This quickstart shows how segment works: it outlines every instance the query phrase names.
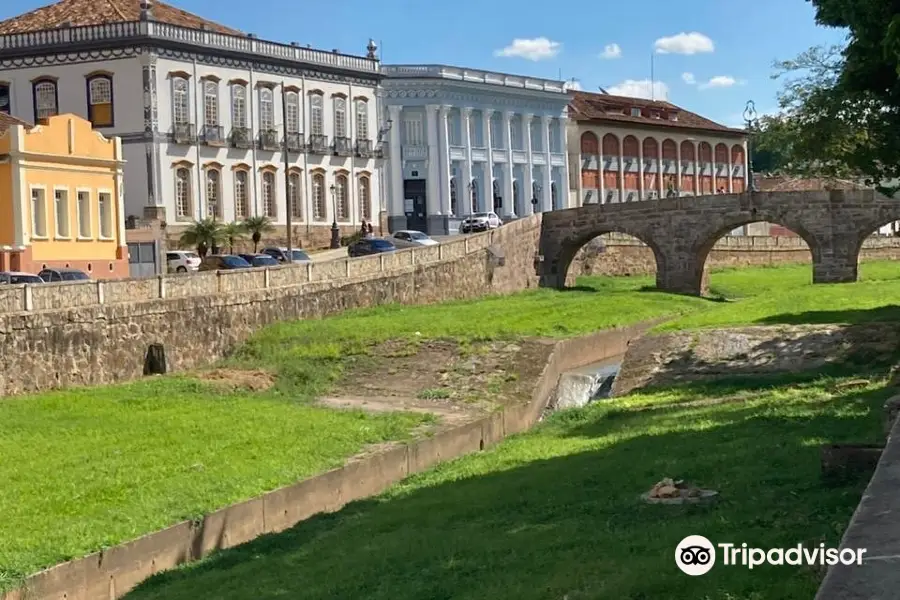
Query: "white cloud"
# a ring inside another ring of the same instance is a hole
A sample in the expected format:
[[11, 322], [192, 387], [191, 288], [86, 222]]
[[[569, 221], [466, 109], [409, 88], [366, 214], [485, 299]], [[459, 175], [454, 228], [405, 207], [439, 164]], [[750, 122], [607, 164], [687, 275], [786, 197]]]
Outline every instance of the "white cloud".
[[565, 82], [563, 87], [567, 90], [572, 90], [579, 91], [583, 89], [579, 81], [575, 79], [572, 79]]
[[700, 85], [698, 89], [723, 88], [732, 87], [741, 83], [733, 77], [724, 75], [720, 75], [711, 78], [706, 82]]
[[691, 55], [699, 53], [710, 53], [714, 51], [714, 43], [710, 38], [703, 34], [696, 32], [687, 33], [683, 32], [676, 35], [668, 37], [663, 37], [656, 40], [654, 46], [657, 53], [662, 54], [676, 54]]
[[622, 57], [622, 51], [619, 45], [615, 43], [611, 43], [613, 44], [606, 45], [603, 52], [600, 57], [604, 59], [614, 59]]
[[690, 85], [695, 85], [696, 81], [694, 74], [690, 72], [684, 72], [681, 76], [683, 82]]
[[656, 81], [652, 83], [649, 79], [643, 80], [628, 80], [606, 89], [610, 94], [615, 95], [660, 100], [665, 100], [668, 98], [669, 90], [668, 86], [663, 82]]
[[517, 57], [535, 61], [553, 58], [560, 52], [561, 46], [559, 42], [552, 41], [545, 37], [540, 37], [531, 39], [523, 39], [515, 38], [511, 44], [500, 50], [495, 51], [495, 56], [504, 57]]

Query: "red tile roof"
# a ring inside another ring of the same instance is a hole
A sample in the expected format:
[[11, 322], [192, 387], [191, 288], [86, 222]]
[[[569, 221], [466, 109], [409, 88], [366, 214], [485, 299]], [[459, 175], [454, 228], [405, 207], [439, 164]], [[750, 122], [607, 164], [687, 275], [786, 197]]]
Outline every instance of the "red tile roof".
[[[700, 130], [735, 135], [747, 135], [744, 130], [727, 127], [668, 102], [580, 91], [570, 91], [569, 117], [575, 121], [635, 124], [663, 128]], [[642, 116], [631, 116], [632, 108], [640, 109]], [[671, 115], [676, 115], [677, 120], [672, 120]]]
[[4, 133], [11, 127], [15, 125], [24, 125], [28, 130], [34, 126], [27, 122], [6, 114], [4, 113], [0, 113], [0, 134]]
[[[142, 0], [62, 0], [55, 3], [0, 22], [0, 34], [10, 34], [57, 28], [67, 23], [71, 26], [95, 25], [139, 20]], [[169, 24], [198, 29], [202, 27], [220, 33], [236, 35], [245, 35], [241, 31], [221, 25], [161, 2], [152, 1], [152, 16], [153, 20]]]

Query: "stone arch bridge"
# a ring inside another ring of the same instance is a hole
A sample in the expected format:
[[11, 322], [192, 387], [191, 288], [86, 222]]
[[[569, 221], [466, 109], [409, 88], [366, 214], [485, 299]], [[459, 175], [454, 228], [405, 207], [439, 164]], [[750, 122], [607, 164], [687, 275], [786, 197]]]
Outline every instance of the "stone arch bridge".
[[669, 292], [698, 295], [705, 291], [704, 264], [713, 245], [725, 234], [743, 225], [763, 221], [783, 226], [795, 232], [805, 240], [812, 253], [813, 283], [856, 282], [858, 271], [858, 255], [864, 240], [886, 224], [900, 220], [900, 200], [893, 200], [870, 190], [833, 190], [829, 191], [763, 192], [685, 197], [612, 204], [588, 204], [581, 207], [543, 213], [538, 268], [541, 287], [565, 287], [567, 271], [578, 250], [593, 238], [606, 233], [618, 232], [634, 236], [652, 249], [657, 263], [657, 288]]

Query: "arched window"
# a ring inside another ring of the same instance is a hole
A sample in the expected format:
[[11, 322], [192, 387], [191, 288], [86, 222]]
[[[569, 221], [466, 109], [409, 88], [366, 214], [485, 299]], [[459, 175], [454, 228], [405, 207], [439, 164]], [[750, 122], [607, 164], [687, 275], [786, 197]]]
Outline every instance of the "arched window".
[[319, 93], [310, 94], [310, 134], [315, 135], [324, 135], [323, 104], [323, 96]]
[[177, 126], [183, 126], [190, 123], [189, 94], [188, 81], [182, 77], [176, 77], [172, 79], [173, 109], [173, 123]]
[[262, 88], [259, 95], [260, 101], [260, 131], [269, 131], [274, 130], [275, 126], [273, 93], [271, 89], [267, 88]]
[[288, 197], [291, 204], [291, 215], [293, 219], [303, 220], [303, 212], [301, 188], [301, 174], [293, 171], [288, 178]]
[[492, 185], [493, 203], [493, 210], [498, 213], [502, 207], [502, 198], [500, 190], [499, 182], [496, 180], [494, 180]]
[[358, 99], [356, 102], [356, 138], [359, 140], [369, 140], [368, 127], [368, 102], [364, 99]]
[[219, 87], [217, 81], [206, 81], [204, 84], [204, 125], [211, 128], [217, 128], [219, 124], [219, 102], [218, 93]]
[[232, 125], [236, 128], [247, 128], [247, 109], [246, 86], [242, 84], [232, 84]]
[[184, 167], [180, 167], [176, 170], [175, 183], [176, 217], [181, 218], [188, 218], [192, 216], [191, 203], [191, 172], [189, 168]]
[[358, 194], [360, 213], [360, 220], [372, 220], [372, 211], [370, 191], [370, 178], [364, 175], [359, 177], [358, 182]]
[[114, 126], [112, 78], [108, 75], [94, 75], [87, 80], [88, 92], [88, 117], [94, 127], [109, 127]]
[[209, 168], [206, 173], [206, 192], [207, 216], [213, 218], [222, 218], [221, 195], [221, 178], [220, 173], [217, 169]]
[[57, 85], [55, 81], [45, 79], [35, 82], [33, 87], [35, 118], [36, 121], [49, 118], [58, 114], [58, 104]]
[[242, 220], [248, 217], [250, 212], [249, 207], [248, 172], [245, 170], [236, 170], [234, 173], [234, 186], [235, 220]]
[[451, 215], [457, 215], [457, 192], [456, 179], [451, 177], [450, 184], [450, 211]]
[[299, 94], [293, 90], [286, 93], [285, 102], [288, 133], [300, 133], [300, 125]]
[[471, 212], [476, 213], [478, 212], [478, 193], [477, 182], [473, 179], [469, 184], [470, 192]]
[[323, 173], [315, 173], [312, 178], [313, 208], [313, 218], [317, 221], [326, 221], [327, 209], [325, 193], [325, 182]]
[[334, 133], [335, 137], [347, 137], [347, 126], [346, 103], [346, 99], [337, 96], [334, 100]]
[[276, 187], [275, 174], [270, 171], [265, 171], [262, 175], [261, 190], [263, 206], [263, 216], [274, 219], [277, 217], [276, 198]]
[[336, 175], [335, 184], [335, 200], [337, 211], [337, 220], [342, 221], [348, 221], [350, 213], [349, 206], [347, 179], [346, 175], [342, 174]]

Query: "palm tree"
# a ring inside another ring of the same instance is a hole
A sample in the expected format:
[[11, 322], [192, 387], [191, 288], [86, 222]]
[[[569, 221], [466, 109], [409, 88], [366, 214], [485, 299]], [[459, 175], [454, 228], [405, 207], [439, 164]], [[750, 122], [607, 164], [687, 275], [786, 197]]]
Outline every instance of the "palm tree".
[[197, 253], [201, 258], [205, 257], [210, 248], [216, 248], [225, 238], [223, 224], [213, 218], [209, 218], [194, 222], [181, 235], [180, 241], [182, 245], [196, 247]]
[[244, 220], [242, 224], [245, 231], [251, 234], [251, 238], [254, 244], [254, 254], [258, 249], [258, 245], [264, 234], [274, 231], [275, 229], [269, 217], [263, 216], [254, 216]]
[[234, 249], [235, 241], [243, 238], [246, 234], [245, 224], [241, 222], [231, 222], [223, 226], [223, 236], [227, 241], [229, 245], [229, 253], [234, 254]]

